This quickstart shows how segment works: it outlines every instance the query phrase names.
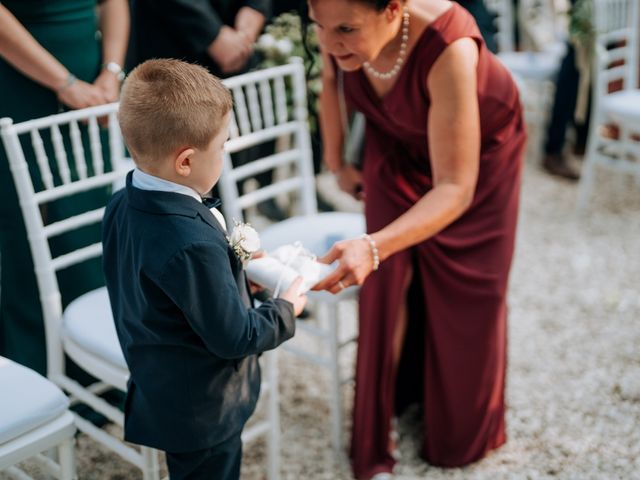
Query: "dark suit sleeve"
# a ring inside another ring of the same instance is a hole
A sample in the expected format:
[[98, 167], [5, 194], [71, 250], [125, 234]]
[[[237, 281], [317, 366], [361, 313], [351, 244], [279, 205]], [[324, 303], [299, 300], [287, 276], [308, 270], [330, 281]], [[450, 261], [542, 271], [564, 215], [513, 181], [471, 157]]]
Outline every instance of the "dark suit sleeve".
[[154, 0], [152, 4], [156, 15], [165, 19], [165, 24], [170, 26], [185, 43], [191, 51], [192, 56], [201, 56], [218, 35], [221, 28], [224, 24], [220, 16], [209, 0]]
[[272, 4], [271, 0], [246, 0], [241, 2], [243, 6], [249, 7], [256, 10], [264, 15], [267, 20], [271, 17]]
[[187, 321], [202, 340], [210, 352], [222, 358], [229, 359], [240, 358], [272, 349], [293, 336], [295, 329], [295, 317], [291, 303], [280, 299], [267, 301], [254, 310], [246, 307], [243, 303], [230, 266], [226, 246], [216, 241], [193, 244], [177, 253], [169, 262], [159, 280], [160, 286], [183, 313]]

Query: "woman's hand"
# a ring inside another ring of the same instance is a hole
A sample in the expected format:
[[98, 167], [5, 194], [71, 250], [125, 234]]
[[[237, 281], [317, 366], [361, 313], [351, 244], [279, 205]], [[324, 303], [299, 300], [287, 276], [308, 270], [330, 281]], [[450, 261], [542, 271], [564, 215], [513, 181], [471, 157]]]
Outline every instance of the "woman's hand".
[[97, 86], [80, 80], [75, 80], [72, 84], [64, 87], [57, 91], [57, 97], [60, 102], [73, 109], [77, 109], [109, 103], [103, 90]]
[[109, 103], [118, 101], [120, 89], [120, 81], [116, 75], [104, 69], [102, 71], [92, 84], [99, 88], [102, 92], [107, 102]]
[[329, 275], [312, 287], [312, 290], [327, 290], [334, 294], [338, 293], [343, 289], [353, 285], [361, 285], [373, 269], [373, 259], [370, 244], [366, 239], [362, 238], [353, 239], [336, 242], [328, 253], [323, 257], [317, 260], [322, 263], [330, 264], [337, 260], [339, 261], [338, 267]]
[[365, 197], [363, 188], [362, 173], [356, 168], [350, 165], [343, 165], [335, 171], [336, 179], [340, 189], [359, 200], [364, 200]]

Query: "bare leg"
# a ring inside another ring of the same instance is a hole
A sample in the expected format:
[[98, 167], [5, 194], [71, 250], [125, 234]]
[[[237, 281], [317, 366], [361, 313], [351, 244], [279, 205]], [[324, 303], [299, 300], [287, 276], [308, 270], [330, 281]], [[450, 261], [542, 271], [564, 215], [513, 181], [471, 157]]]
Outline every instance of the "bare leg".
[[[406, 335], [407, 329], [408, 316], [407, 299], [401, 303], [397, 321], [393, 336], [393, 375], [396, 379], [399, 365], [402, 355], [402, 351]], [[397, 433], [395, 430], [395, 425], [391, 425], [389, 440], [389, 452], [391, 452], [394, 457], [397, 455]], [[403, 291], [408, 292], [411, 281], [414, 273], [409, 269], [403, 283]]]

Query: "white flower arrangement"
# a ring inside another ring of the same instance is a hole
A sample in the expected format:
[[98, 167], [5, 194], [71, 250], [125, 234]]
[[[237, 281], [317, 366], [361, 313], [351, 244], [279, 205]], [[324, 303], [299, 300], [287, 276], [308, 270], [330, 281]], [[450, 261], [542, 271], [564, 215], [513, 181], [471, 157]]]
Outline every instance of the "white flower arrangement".
[[261, 244], [259, 236], [257, 232], [250, 224], [234, 221], [234, 227], [232, 232], [228, 239], [230, 245], [236, 255], [241, 261], [244, 266], [259, 249]]
[[258, 38], [257, 46], [259, 50], [267, 54], [270, 54], [282, 60], [287, 59], [293, 53], [294, 45], [290, 39], [285, 37], [284, 38], [276, 39], [271, 33], [265, 33]]

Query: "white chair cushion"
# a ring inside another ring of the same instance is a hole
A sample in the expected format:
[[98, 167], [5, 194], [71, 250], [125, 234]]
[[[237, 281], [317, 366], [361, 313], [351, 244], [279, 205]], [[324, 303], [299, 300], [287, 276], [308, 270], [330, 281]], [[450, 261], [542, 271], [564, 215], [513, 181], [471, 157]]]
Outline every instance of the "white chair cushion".
[[64, 334], [81, 347], [114, 365], [126, 370], [127, 366], [119, 343], [111, 310], [108, 294], [105, 286], [82, 295], [69, 304], [63, 314]]
[[64, 413], [69, 405], [69, 400], [57, 386], [36, 372], [3, 357], [0, 357], [0, 382], [2, 393], [0, 397], [0, 445], [18, 437], [54, 419]]
[[554, 52], [504, 52], [497, 55], [502, 62], [510, 71], [526, 80], [535, 80], [540, 81], [553, 80], [559, 70], [561, 58]]
[[299, 240], [305, 248], [317, 256], [322, 256], [327, 253], [333, 244], [337, 241], [356, 237], [365, 232], [365, 222], [363, 214], [340, 212], [327, 212], [313, 215], [293, 217], [269, 226], [260, 232], [260, 236], [262, 248], [268, 252], [282, 245], [289, 244]]
[[614, 120], [621, 123], [629, 122], [636, 125], [636, 129], [640, 121], [640, 90], [634, 89], [615, 92], [601, 98], [601, 107], [604, 114], [609, 116]]

